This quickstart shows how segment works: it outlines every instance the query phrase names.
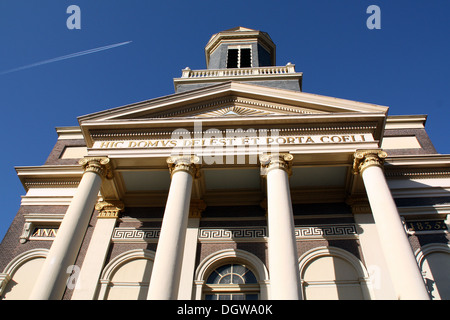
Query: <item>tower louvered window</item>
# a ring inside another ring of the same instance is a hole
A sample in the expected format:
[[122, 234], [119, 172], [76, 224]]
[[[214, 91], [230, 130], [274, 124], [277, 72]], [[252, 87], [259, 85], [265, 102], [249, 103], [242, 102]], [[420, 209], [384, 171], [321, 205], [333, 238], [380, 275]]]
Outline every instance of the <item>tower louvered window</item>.
[[252, 67], [252, 61], [251, 63], [252, 57], [251, 52], [251, 48], [230, 48], [228, 49], [227, 60], [227, 68], [245, 68]]

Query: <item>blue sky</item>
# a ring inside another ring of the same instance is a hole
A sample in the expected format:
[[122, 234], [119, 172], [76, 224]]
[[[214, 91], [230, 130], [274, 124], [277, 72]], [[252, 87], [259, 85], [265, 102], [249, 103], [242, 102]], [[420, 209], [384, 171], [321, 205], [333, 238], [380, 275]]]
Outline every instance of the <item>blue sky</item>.
[[[2, 239], [20, 206], [20, 198], [25, 192], [14, 170], [15, 166], [43, 165], [57, 138], [55, 127], [77, 125], [77, 117], [82, 115], [174, 93], [173, 78], [180, 77], [182, 68], [206, 69], [204, 47], [212, 34], [238, 26], [267, 31], [277, 46], [277, 65], [294, 62], [297, 71], [304, 73], [303, 91], [312, 93], [389, 106], [391, 115], [428, 114], [427, 130], [438, 152], [450, 155], [449, 134], [450, 103], [447, 97], [450, 90], [450, 2], [446, 0], [369, 0], [311, 0], [279, 1], [253, 0], [204, 1], [84, 0], [0, 0], [0, 99], [2, 144], [0, 193], [2, 208], [0, 215], [0, 239]], [[133, 42], [118, 47], [9, 73], [2, 72], [83, 51], [129, 41]], [[71, 5], [78, 5], [81, 10], [81, 30], [69, 30], [65, 24], [69, 15], [65, 10]], [[369, 30], [365, 24], [370, 15], [365, 10], [371, 5], [377, 5], [381, 10], [381, 30]]]

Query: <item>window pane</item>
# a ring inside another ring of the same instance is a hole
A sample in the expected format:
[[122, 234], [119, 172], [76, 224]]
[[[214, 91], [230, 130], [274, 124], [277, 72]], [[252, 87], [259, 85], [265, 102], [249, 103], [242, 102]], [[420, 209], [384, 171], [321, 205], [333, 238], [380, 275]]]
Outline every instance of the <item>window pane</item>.
[[240, 54], [240, 68], [244, 68], [251, 67], [251, 49], [241, 49]]
[[231, 284], [232, 282], [232, 275], [230, 274], [228, 275], [227, 275], [221, 278], [220, 282], [218, 283], [223, 284]]
[[223, 295], [218, 295], [219, 297], [218, 301], [219, 300], [231, 300], [231, 295], [227, 294]]
[[253, 274], [249, 269], [245, 275], [244, 274], [245, 283], [249, 284], [252, 283], [257, 283], [257, 280], [254, 274]]
[[232, 300], [245, 300], [245, 296], [242, 294], [233, 294], [232, 296]]
[[229, 49], [228, 51], [227, 68], [237, 68], [238, 66], [238, 49]]
[[246, 300], [258, 300], [258, 295], [256, 294], [247, 294], [246, 296]]
[[217, 272], [223, 276], [223, 275], [230, 274], [232, 271], [232, 265], [230, 264], [226, 265], [225, 265], [217, 268], [216, 271]]
[[233, 274], [232, 283], [235, 284], [244, 284], [245, 282], [243, 278], [239, 275], [235, 274]]
[[208, 284], [215, 284], [219, 283], [220, 277], [220, 275], [215, 271], [214, 270], [208, 278], [206, 282]]
[[232, 264], [226, 264], [228, 265], [221, 266], [214, 270], [208, 278], [206, 282], [208, 284], [253, 284], [258, 282], [254, 274], [249, 269], [242, 265], [235, 264], [231, 265]]
[[233, 265], [233, 273], [243, 276], [241, 275], [244, 275], [248, 269], [242, 265], [238, 265], [237, 264]]

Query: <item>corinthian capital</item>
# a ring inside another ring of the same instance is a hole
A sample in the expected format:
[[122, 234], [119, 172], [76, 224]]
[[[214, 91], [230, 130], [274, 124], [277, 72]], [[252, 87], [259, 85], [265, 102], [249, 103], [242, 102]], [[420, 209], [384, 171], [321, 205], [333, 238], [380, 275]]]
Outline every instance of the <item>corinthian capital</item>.
[[266, 154], [260, 156], [261, 172], [261, 176], [266, 176], [270, 170], [275, 169], [281, 169], [285, 171], [291, 176], [292, 171], [291, 169], [292, 165], [293, 155], [286, 153], [281, 153], [279, 154]]
[[79, 164], [83, 167], [85, 172], [93, 172], [99, 174], [102, 178], [106, 177], [108, 179], [112, 179], [113, 177], [113, 173], [109, 158], [105, 157], [86, 157], [84, 158], [79, 160]]
[[192, 175], [193, 178], [198, 178], [200, 173], [199, 167], [200, 159], [199, 157], [192, 155], [190, 156], [172, 156], [167, 159], [167, 163], [170, 171], [171, 177], [175, 173], [179, 171], [183, 171], [187, 172]]
[[203, 212], [206, 208], [206, 203], [202, 200], [198, 199], [194, 199], [192, 200], [191, 201], [189, 211], [189, 218], [201, 218], [202, 211]]
[[95, 205], [95, 209], [99, 212], [98, 218], [112, 218], [116, 219], [118, 218], [120, 213], [124, 208], [124, 204], [120, 201], [111, 200], [111, 201], [107, 200], [109, 201], [103, 201], [99, 202]]
[[387, 156], [387, 152], [377, 149], [372, 150], [359, 150], [354, 153], [353, 172], [355, 174], [359, 174], [363, 172], [367, 168], [371, 166], [378, 166], [382, 168], [384, 164], [384, 160]]

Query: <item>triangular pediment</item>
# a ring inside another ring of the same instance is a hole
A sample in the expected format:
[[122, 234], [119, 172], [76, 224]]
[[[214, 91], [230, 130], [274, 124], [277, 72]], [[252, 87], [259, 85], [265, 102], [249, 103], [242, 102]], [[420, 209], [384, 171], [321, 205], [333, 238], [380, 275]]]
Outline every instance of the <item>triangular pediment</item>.
[[231, 105], [232, 106], [227, 106], [210, 110], [212, 111], [203, 112], [193, 115], [192, 117], [200, 118], [219, 117], [231, 117], [236, 116], [234, 117], [245, 116], [257, 116], [272, 115], [276, 115], [276, 113], [270, 111], [241, 106]]
[[102, 122], [130, 120], [185, 118], [193, 118], [252, 117], [265, 117], [276, 116], [328, 114], [339, 113], [387, 113], [388, 107], [312, 94], [237, 82], [228, 82], [222, 84], [210, 86], [186, 92], [179, 93], [138, 103], [104, 111], [85, 116], [79, 118], [80, 124], [84, 122]]
[[274, 116], [308, 114], [314, 114], [323, 113], [322, 111], [290, 105], [277, 103], [272, 103], [268, 101], [257, 99], [252, 99], [240, 96], [231, 95], [207, 100], [198, 103], [187, 103], [182, 106], [175, 108], [156, 111], [144, 114], [134, 119], [175, 118], [206, 118], [229, 117], [245, 117]]

